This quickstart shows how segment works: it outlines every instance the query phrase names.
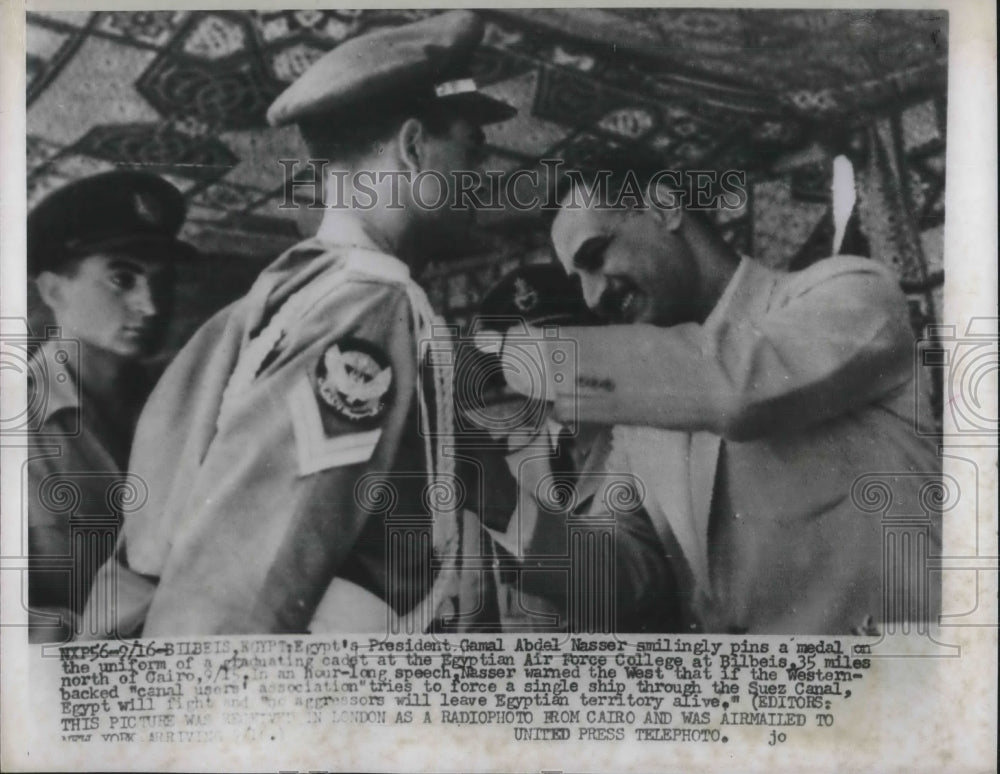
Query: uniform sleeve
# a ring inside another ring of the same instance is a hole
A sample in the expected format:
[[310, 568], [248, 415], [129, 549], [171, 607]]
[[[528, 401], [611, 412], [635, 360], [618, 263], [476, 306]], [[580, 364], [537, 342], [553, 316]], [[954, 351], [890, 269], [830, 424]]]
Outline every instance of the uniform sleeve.
[[[185, 481], [177, 480], [166, 504], [176, 528], [162, 538], [171, 542], [146, 622], [146, 636], [169, 633], [304, 632], [321, 597], [352, 552], [367, 520], [377, 513], [380, 490], [359, 490], [392, 469], [415, 393], [416, 368], [410, 309], [404, 288], [374, 282], [350, 281], [334, 285], [299, 322], [285, 331], [275, 355], [263, 354], [249, 385], [228, 395], [229, 403], [211, 441]], [[129, 559], [140, 572], [146, 572], [137, 552], [155, 538], [157, 513], [148, 513], [144, 524], [131, 517], [127, 526]], [[151, 472], [173, 463], [158, 457], [150, 445], [147, 459], [133, 459], [133, 466]], [[180, 378], [177, 387], [184, 392], [187, 379]], [[422, 460], [414, 460], [416, 472], [423, 469]], [[161, 383], [161, 393], [173, 391]]]
[[731, 440], [746, 440], [815, 424], [866, 405], [911, 379], [912, 339], [903, 295], [884, 271], [852, 264], [850, 269], [818, 277], [804, 274], [791, 284], [784, 299], [759, 319], [728, 320], [712, 329], [689, 323], [664, 329], [646, 325], [562, 329], [561, 338], [575, 342], [578, 366], [577, 379], [552, 383], [557, 413], [605, 423], [642, 425], [681, 430], [706, 430]]
[[[57, 513], [45, 503], [41, 495], [41, 484], [48, 476], [59, 473], [58, 458], [42, 449], [33, 438], [27, 469], [27, 487], [29, 556], [33, 559], [69, 556], [70, 550], [70, 531], [68, 515]], [[64, 572], [52, 571], [36, 565], [29, 570], [28, 585], [29, 600], [33, 607], [67, 606], [69, 602], [69, 576]], [[57, 632], [52, 635], [56, 639], [65, 639]]]
[[68, 553], [69, 543], [69, 530], [65, 515], [61, 518], [55, 511], [44, 503], [41, 494], [41, 484], [48, 476], [61, 473], [59, 449], [46, 446], [33, 438], [31, 442], [27, 467], [27, 484], [29, 529], [32, 531], [50, 529], [65, 530], [65, 541], [60, 542], [57, 550], [43, 550], [43, 554], [57, 554], [62, 555]]
[[[48, 438], [31, 437], [30, 441], [29, 458], [27, 465], [27, 485], [29, 554], [33, 559], [67, 557], [71, 554], [70, 513], [65, 510], [73, 498], [72, 491], [79, 489], [73, 479], [87, 469], [86, 464], [75, 451], [72, 430], [62, 423], [66, 412], [57, 412], [44, 425]], [[29, 598], [33, 605], [41, 605], [67, 607], [69, 603], [69, 575], [64, 571], [54, 570], [35, 565], [29, 572]]]

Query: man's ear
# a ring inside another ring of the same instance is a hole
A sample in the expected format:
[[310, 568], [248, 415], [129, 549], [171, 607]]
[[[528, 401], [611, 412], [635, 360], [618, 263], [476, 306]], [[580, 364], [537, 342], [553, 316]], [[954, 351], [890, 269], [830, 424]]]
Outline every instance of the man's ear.
[[662, 225], [667, 231], [676, 232], [682, 224], [684, 217], [684, 210], [679, 193], [659, 181], [654, 185], [648, 186], [645, 192], [645, 203], [648, 207], [650, 212]]
[[421, 121], [415, 118], [409, 118], [403, 123], [397, 134], [397, 139], [399, 156], [408, 171], [419, 172], [423, 170], [424, 153], [425, 129]]
[[49, 271], [43, 271], [38, 274], [35, 280], [38, 291], [43, 302], [53, 311], [60, 309], [63, 304], [65, 289], [62, 275]]
[[675, 232], [679, 230], [684, 220], [684, 211], [683, 207], [677, 206], [668, 209], [660, 210], [662, 214], [662, 222], [666, 231]]

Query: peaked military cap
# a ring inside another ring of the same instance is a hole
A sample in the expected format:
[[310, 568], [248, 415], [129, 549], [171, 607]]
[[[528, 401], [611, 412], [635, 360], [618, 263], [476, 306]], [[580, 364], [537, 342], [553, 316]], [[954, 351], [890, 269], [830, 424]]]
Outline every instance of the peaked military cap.
[[140, 171], [116, 170], [75, 181], [52, 193], [32, 210], [27, 219], [27, 256], [29, 274], [34, 275], [45, 270], [56, 270], [68, 261], [101, 251], [141, 246], [157, 248], [157, 256], [172, 260], [183, 260], [198, 254], [193, 247], [176, 239], [185, 218], [186, 205], [179, 190], [160, 176]]
[[[276, 99], [267, 112], [268, 122], [273, 126], [281, 126], [319, 117], [349, 120], [358, 109], [375, 101], [380, 104], [406, 106], [420, 102], [442, 101], [477, 124], [489, 124], [509, 119], [517, 113], [514, 108], [479, 91], [474, 79], [469, 76], [469, 66], [474, 52], [482, 40], [484, 29], [483, 21], [473, 12], [456, 10], [433, 16], [415, 23], [382, 29], [348, 40], [322, 56]], [[402, 101], [393, 103], [395, 96]]]

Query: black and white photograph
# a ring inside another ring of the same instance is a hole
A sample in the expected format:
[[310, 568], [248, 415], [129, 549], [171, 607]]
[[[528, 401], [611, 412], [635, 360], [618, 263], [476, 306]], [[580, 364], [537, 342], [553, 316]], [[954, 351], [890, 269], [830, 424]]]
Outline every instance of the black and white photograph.
[[[3, 509], [4, 648], [23, 651], [32, 744], [4, 734], [4, 764], [176, 769], [235, 742], [247, 749], [208, 768], [271, 770], [732, 770], [742, 749], [748, 770], [987, 771], [996, 743], [996, 11], [972, 0], [934, 7], [336, 8], [124, 8], [2, 3], [24, 57], [4, 57], [5, 117]], [[967, 696], [971, 738], [960, 743], [940, 710], [946, 696]], [[937, 756], [901, 751], [918, 722], [940, 724]], [[898, 707], [890, 723], [871, 719], [880, 701]], [[451, 754], [438, 761], [426, 744], [429, 730]]]

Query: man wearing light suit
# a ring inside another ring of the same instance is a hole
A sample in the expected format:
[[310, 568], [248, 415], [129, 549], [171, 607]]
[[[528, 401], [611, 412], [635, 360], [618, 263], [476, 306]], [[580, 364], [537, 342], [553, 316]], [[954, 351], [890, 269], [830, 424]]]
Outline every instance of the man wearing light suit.
[[[880, 474], [897, 508], [917, 512], [922, 490], [941, 470], [931, 443], [916, 434], [913, 414], [930, 410], [915, 386], [913, 341], [905, 301], [890, 268], [867, 258], [836, 255], [795, 273], [776, 271], [735, 252], [698, 213], [679, 206], [664, 206], [660, 193], [647, 191], [646, 201], [613, 210], [566, 196], [552, 226], [552, 244], [566, 272], [580, 276], [587, 304], [617, 324], [592, 328], [563, 328], [560, 336], [574, 340], [578, 359], [576, 384], [550, 374], [544, 388], [556, 415], [615, 425], [608, 468], [638, 475], [646, 487], [646, 509], [685, 586], [692, 629], [714, 633], [872, 634], [893, 618], [935, 620], [939, 593], [922, 577], [902, 576], [891, 592], [916, 603], [901, 611], [886, 600], [883, 519], [858, 502], [856, 484], [871, 474]], [[940, 553], [940, 522], [930, 518], [927, 552]], [[510, 341], [503, 351], [505, 364], [529, 354]], [[537, 335], [542, 363], [545, 368], [545, 339]]]

